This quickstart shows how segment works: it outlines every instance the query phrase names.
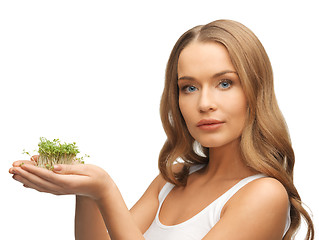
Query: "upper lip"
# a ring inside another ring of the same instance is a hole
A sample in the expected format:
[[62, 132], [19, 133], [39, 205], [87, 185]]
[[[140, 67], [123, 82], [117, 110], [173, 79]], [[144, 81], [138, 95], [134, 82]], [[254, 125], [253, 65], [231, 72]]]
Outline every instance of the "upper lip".
[[197, 127], [204, 125], [214, 124], [223, 123], [222, 121], [214, 119], [204, 119], [200, 120], [197, 124]]

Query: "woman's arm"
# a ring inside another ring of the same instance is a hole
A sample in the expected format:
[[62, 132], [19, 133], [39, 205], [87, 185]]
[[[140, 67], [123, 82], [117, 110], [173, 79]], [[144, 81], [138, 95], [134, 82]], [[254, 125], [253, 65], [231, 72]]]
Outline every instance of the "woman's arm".
[[94, 200], [88, 197], [82, 196], [76, 196], [75, 224], [75, 240], [106, 240], [110, 239], [103, 219], [99, 209], [97, 205]]
[[[96, 202], [92, 199], [88, 197], [80, 196], [76, 196], [75, 230], [75, 240], [97, 240], [104, 239], [102, 240], [110, 239], [102, 216], [99, 207]], [[149, 227], [155, 217], [158, 206], [158, 195], [160, 190], [163, 186], [165, 184], [165, 180], [160, 175], [155, 178], [143, 195], [139, 200], [132, 208], [130, 212], [134, 222], [142, 233], [144, 234]]]
[[103, 217], [106, 227], [112, 240], [139, 239], [144, 239], [142, 231], [139, 228], [137, 224], [136, 224], [123, 199], [120, 192], [114, 182], [109, 178], [107, 188], [100, 197], [95, 200], [97, 204]]
[[[117, 187], [113, 182], [113, 187], [109, 189], [110, 195], [105, 191], [105, 196], [95, 201], [86, 197], [77, 196], [76, 221], [79, 223], [76, 226], [76, 236], [79, 236], [78, 240], [93, 239], [144, 239], [142, 236], [149, 227], [155, 217], [158, 206], [158, 195], [160, 190], [166, 182], [160, 175], [155, 178], [138, 202], [134, 205], [129, 212]], [[82, 228], [81, 224], [88, 222], [87, 217], [91, 216], [93, 217], [88, 225]], [[98, 221], [97, 225], [92, 224], [92, 220]], [[109, 236], [106, 231], [106, 227], [109, 231]], [[85, 238], [86, 234], [89, 238]]]
[[[69, 194], [75, 194], [81, 196], [77, 198], [76, 227], [76, 236], [80, 239], [87, 239], [82, 236], [87, 236], [92, 240], [96, 226], [91, 222], [87, 225], [88, 217], [91, 216], [93, 221], [98, 221], [97, 225], [103, 226], [101, 216], [102, 216], [105, 224], [104, 229], [95, 235], [102, 238], [107, 228], [112, 239], [143, 239], [143, 234], [150, 225], [154, 218], [158, 207], [158, 195], [160, 188], [164, 185], [165, 181], [160, 176], [155, 179], [139, 201], [132, 209], [130, 214], [121, 195], [114, 182], [104, 170], [94, 165], [59, 165], [54, 172], [27, 164], [20, 167], [14, 167], [9, 171], [14, 174], [14, 178], [28, 187], [33, 188], [41, 192], [46, 192], [58, 195]], [[85, 201], [89, 199], [91, 197], [92, 201]], [[85, 230], [81, 228], [85, 225]], [[101, 215], [97, 212], [101, 211]]]

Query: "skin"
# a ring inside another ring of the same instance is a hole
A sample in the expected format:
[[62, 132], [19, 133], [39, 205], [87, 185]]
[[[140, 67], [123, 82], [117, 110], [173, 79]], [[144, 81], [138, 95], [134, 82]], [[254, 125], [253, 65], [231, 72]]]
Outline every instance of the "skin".
[[[239, 146], [240, 136], [245, 123], [246, 101], [237, 73], [228, 73], [216, 75], [226, 70], [235, 71], [226, 49], [218, 43], [208, 43], [192, 42], [181, 53], [178, 65], [178, 83], [180, 90], [179, 104], [181, 111], [191, 135], [204, 146], [210, 147], [209, 162], [207, 167], [190, 175], [186, 187], [174, 187], [165, 200], [162, 206], [159, 217], [161, 222], [166, 225], [172, 225], [184, 222], [195, 215], [243, 178], [256, 174], [244, 164], [240, 156]], [[76, 221], [76, 239], [143, 239], [143, 233], [148, 229], [154, 218], [159, 205], [158, 200], [158, 195], [165, 182], [161, 175], [157, 176], [143, 195], [129, 212], [119, 191], [110, 176], [102, 169], [93, 165], [58, 165], [53, 172], [46, 169], [35, 167], [33, 162], [23, 161], [25, 165], [20, 165], [22, 161], [17, 161], [9, 171], [15, 180], [19, 181], [27, 187], [33, 188], [39, 191], [57, 194], [77, 194]], [[251, 182], [238, 191], [226, 204], [222, 211], [220, 220], [203, 239], [209, 240], [213, 239], [224, 240], [234, 239], [239, 240], [277, 240], [282, 239], [289, 204], [287, 192], [280, 182], [271, 178], [263, 178]], [[199, 120], [213, 118], [223, 122], [222, 126], [217, 129], [208, 131], [200, 129], [196, 126]], [[182, 166], [176, 165], [176, 172]]]
[[[240, 179], [255, 174], [244, 165], [240, 156], [239, 147], [240, 136], [245, 123], [247, 106], [246, 98], [236, 71], [232, 64], [226, 48], [217, 43], [206, 43], [206, 44], [194, 42], [187, 47], [181, 52], [178, 65], [179, 106], [189, 131], [194, 138], [204, 146], [211, 149], [210, 154], [209, 171], [213, 177], [225, 178], [228, 174], [230, 178]], [[215, 130], [201, 130], [196, 124], [203, 119], [215, 119], [223, 122], [222, 126]], [[225, 72], [231, 72], [229, 73], [221, 74]]]

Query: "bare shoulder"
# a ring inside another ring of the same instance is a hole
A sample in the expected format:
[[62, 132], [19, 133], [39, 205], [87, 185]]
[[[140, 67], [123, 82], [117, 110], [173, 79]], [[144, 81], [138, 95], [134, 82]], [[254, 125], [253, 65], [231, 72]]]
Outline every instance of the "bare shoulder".
[[[222, 211], [220, 220], [214, 227], [205, 239], [258, 239], [262, 240], [277, 239], [282, 239], [285, 227], [288, 212], [289, 200], [287, 192], [285, 188], [278, 180], [266, 176], [265, 178], [257, 179], [247, 184], [236, 193], [230, 199], [225, 205]], [[232, 226], [231, 230], [227, 227], [231, 225]]]
[[271, 203], [275, 203], [275, 205], [281, 205], [279, 204], [287, 205], [289, 201], [288, 194], [284, 186], [277, 179], [269, 177], [264, 177], [266, 178], [261, 178], [253, 181], [249, 183], [246, 187], [243, 187], [242, 192], [241, 194], [239, 191], [239, 195], [244, 198], [244, 196], [251, 200], [252, 201], [261, 201], [264, 203], [266, 202]]
[[264, 177], [253, 181], [248, 184], [246, 190], [248, 191], [252, 191], [256, 192], [256, 191], [260, 192], [271, 191], [269, 192], [275, 194], [274, 196], [280, 197], [280, 196], [284, 198], [284, 197], [288, 197], [287, 192], [285, 188], [282, 184], [281, 182], [274, 178], [268, 177]]
[[260, 211], [267, 211], [270, 209], [274, 210], [278, 209], [279, 210], [288, 208], [289, 200], [288, 194], [284, 186], [276, 179], [268, 177], [264, 177], [253, 181], [249, 183], [241, 189], [231, 198], [227, 204], [227, 208], [237, 207], [245, 203], [251, 205], [249, 206], [254, 206], [258, 207]]
[[164, 178], [163, 178], [161, 174], [159, 174], [152, 182], [142, 196], [137, 202], [130, 210], [130, 212], [132, 215], [133, 219], [143, 234], [146, 230], [147, 230], [154, 219], [159, 205], [158, 196], [160, 191], [165, 184], [166, 182]]
[[[159, 193], [163, 187], [167, 182], [161, 173], [154, 179], [154, 180], [151, 185], [153, 188], [157, 190], [157, 193]], [[176, 173], [180, 172], [183, 168], [184, 164], [180, 163], [177, 163], [173, 165], [172, 169], [174, 173]]]
[[154, 180], [153, 182], [156, 186], [157, 192], [158, 194], [166, 183], [167, 182], [162, 175], [163, 174], [159, 174]]
[[[157, 175], [150, 185], [148, 189], [150, 193], [150, 191], [156, 194], [157, 196], [159, 192], [160, 192], [163, 187], [167, 182], [161, 173], [158, 175]], [[183, 166], [183, 164], [181, 163], [176, 163], [178, 164], [174, 164], [172, 170], [176, 173], [182, 170]]]

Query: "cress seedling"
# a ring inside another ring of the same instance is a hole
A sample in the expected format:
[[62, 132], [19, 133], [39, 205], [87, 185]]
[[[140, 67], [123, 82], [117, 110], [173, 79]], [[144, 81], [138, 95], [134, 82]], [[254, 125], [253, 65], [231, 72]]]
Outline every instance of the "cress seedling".
[[[40, 137], [40, 141], [38, 144], [38, 151], [37, 151], [39, 156], [37, 162], [37, 166], [45, 168], [52, 170], [54, 165], [59, 164], [67, 164], [84, 163], [84, 157], [76, 157], [80, 152], [77, 147], [75, 142], [71, 143], [63, 143], [58, 139], [54, 139], [51, 141], [43, 137]], [[31, 156], [30, 152], [23, 150], [23, 154], [27, 154], [27, 155]], [[90, 157], [90, 156], [85, 154], [85, 157]]]

